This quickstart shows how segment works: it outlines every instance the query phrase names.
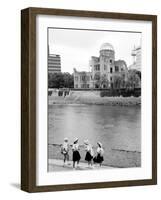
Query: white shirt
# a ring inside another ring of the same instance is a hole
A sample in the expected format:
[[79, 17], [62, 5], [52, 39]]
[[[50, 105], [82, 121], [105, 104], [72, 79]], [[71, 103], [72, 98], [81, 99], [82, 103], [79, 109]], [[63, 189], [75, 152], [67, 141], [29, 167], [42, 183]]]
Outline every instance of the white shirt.
[[92, 145], [88, 144], [87, 146], [86, 144], [86, 151], [90, 153], [92, 157], [94, 154], [93, 150]]
[[102, 156], [104, 152], [103, 148], [102, 147], [98, 147], [97, 149], [97, 153], [98, 153]]
[[79, 149], [79, 144], [73, 144], [72, 149], [74, 151], [78, 151]]
[[63, 145], [63, 149], [66, 151], [68, 151], [69, 146], [68, 142], [64, 142]]

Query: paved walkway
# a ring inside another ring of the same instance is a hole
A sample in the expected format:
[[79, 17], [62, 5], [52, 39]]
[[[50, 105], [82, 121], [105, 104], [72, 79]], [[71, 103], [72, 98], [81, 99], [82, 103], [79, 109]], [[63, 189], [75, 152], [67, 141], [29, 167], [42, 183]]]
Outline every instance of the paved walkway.
[[102, 169], [111, 169], [114, 167], [111, 167], [103, 165], [101, 167], [98, 165], [93, 165], [91, 168], [91, 166], [89, 167], [87, 163], [80, 162], [78, 167], [77, 165], [75, 169], [73, 169], [73, 162], [71, 161], [68, 162], [68, 164], [62, 165], [64, 164], [63, 161], [64, 160], [54, 159], [50, 159], [48, 160], [49, 164], [49, 172], [52, 171], [64, 171], [79, 170], [87, 170]]

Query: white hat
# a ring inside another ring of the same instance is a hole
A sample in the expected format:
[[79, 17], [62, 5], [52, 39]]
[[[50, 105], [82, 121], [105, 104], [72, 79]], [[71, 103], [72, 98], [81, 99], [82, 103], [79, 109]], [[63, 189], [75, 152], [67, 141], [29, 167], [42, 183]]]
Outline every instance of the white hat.
[[101, 142], [97, 142], [97, 144], [101, 147], [102, 147], [102, 143]]
[[64, 137], [64, 141], [68, 141], [68, 140], [67, 136], [65, 139]]
[[84, 144], [88, 145], [89, 143], [89, 141], [88, 140], [84, 140]]
[[78, 138], [75, 138], [74, 143], [78, 141]]

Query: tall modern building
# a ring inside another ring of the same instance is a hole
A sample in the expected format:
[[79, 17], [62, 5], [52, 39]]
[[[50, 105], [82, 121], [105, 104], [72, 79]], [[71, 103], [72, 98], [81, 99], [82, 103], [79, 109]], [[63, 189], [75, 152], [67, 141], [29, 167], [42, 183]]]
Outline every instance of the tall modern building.
[[56, 73], [61, 72], [61, 59], [60, 55], [54, 54], [50, 54], [49, 47], [48, 48], [48, 73]]
[[115, 76], [121, 76], [125, 78], [126, 81], [126, 79], [128, 70], [127, 67], [126, 62], [123, 60], [119, 60], [115, 61], [115, 51], [112, 45], [108, 43], [105, 43], [101, 45], [98, 57], [94, 56], [91, 57], [90, 63], [91, 71], [89, 72], [78, 72], [75, 68], [74, 71], [74, 88], [100, 88], [100, 83], [99, 85], [100, 80], [102, 82], [101, 86], [102, 88], [106, 88], [110, 86], [112, 86]]
[[138, 48], [134, 47], [134, 49], [133, 49], [131, 54], [133, 58], [133, 64], [129, 66], [129, 69], [134, 69], [140, 71], [141, 71], [141, 46], [136, 47]]

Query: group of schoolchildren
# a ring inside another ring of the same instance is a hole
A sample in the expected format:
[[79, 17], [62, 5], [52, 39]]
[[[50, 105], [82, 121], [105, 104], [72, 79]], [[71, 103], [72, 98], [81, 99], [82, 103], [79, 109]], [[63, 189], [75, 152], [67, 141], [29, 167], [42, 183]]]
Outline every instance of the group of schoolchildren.
[[[90, 144], [88, 140], [85, 140], [84, 143], [84, 149], [86, 153], [85, 157], [85, 161], [87, 161], [89, 167], [93, 167], [93, 162], [94, 164], [98, 163], [101, 166], [104, 160], [103, 156], [104, 152], [101, 142], [97, 142], [97, 147], [96, 154], [94, 154], [93, 148], [91, 144]], [[79, 166], [79, 162], [81, 158], [81, 156], [79, 150], [80, 150], [79, 147], [78, 138], [76, 138], [71, 146], [72, 146], [72, 152], [73, 156], [72, 157], [73, 165], [73, 169], [75, 169], [77, 163], [77, 166]], [[64, 142], [61, 147], [61, 152], [63, 155], [64, 156], [63, 165], [68, 164], [69, 158], [69, 154], [70, 146], [68, 142], [68, 138], [64, 138]]]

